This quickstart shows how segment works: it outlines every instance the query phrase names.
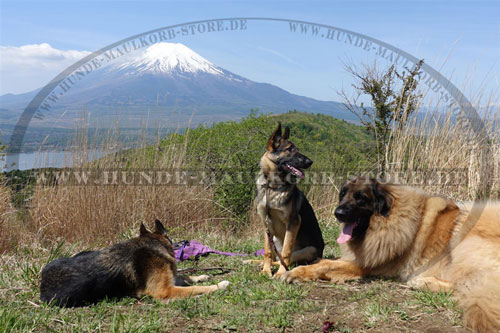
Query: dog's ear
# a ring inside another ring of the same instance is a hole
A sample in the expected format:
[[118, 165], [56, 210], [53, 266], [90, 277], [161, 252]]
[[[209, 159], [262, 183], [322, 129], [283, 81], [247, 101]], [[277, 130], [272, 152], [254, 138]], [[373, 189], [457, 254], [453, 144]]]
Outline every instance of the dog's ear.
[[290, 135], [290, 129], [287, 125], [285, 128], [284, 135], [283, 135], [281, 140], [283, 141], [284, 140], [288, 140]]
[[156, 219], [155, 222], [155, 233], [158, 234], [162, 235], [164, 237], [172, 244], [173, 244], [172, 240], [168, 237], [167, 232], [160, 220]]
[[376, 210], [381, 216], [387, 217], [391, 209], [392, 201], [387, 192], [380, 183], [376, 180], [372, 180], [371, 184], [372, 190], [374, 197], [374, 202]]
[[155, 222], [155, 233], [160, 234], [165, 236], [167, 233], [167, 232], [160, 220], [156, 219]]
[[149, 232], [146, 228], [143, 223], [141, 223], [140, 228], [140, 234], [141, 236], [149, 233]]
[[281, 139], [282, 133], [281, 122], [279, 122], [277, 127], [270, 137], [267, 144], [267, 150], [270, 152], [274, 151], [279, 145], [279, 140]]

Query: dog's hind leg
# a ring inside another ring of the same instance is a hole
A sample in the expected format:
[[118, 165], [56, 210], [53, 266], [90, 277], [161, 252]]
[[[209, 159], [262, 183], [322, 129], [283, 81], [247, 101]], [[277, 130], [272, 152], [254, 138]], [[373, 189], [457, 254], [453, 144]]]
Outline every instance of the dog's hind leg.
[[190, 276], [188, 277], [191, 282], [193, 283], [204, 282], [209, 280], [210, 278], [210, 276], [205, 274], [204, 275], [194, 276]]
[[311, 262], [317, 259], [318, 252], [316, 248], [313, 246], [309, 246], [293, 252], [292, 252], [290, 260], [291, 263]]
[[427, 277], [419, 277], [417, 276], [406, 283], [411, 287], [418, 289], [424, 290], [428, 290], [434, 292], [442, 292], [440, 291], [450, 292], [454, 290], [454, 285], [451, 283], [431, 276]]
[[[309, 246], [299, 250], [293, 251], [290, 258], [290, 265], [298, 262], [312, 262], [318, 258], [317, 253], [318, 253], [317, 249], [313, 246]], [[251, 264], [258, 265], [262, 266], [264, 264], [264, 260], [249, 259], [242, 262], [245, 264]], [[274, 261], [270, 264], [273, 266], [280, 266], [280, 261]]]
[[175, 278], [174, 285], [177, 286], [189, 286], [193, 283], [189, 277], [183, 276], [176, 276]]
[[201, 275], [197, 276], [176, 276], [175, 279], [175, 286], [189, 286], [193, 284], [193, 283], [204, 282], [210, 279], [210, 275]]

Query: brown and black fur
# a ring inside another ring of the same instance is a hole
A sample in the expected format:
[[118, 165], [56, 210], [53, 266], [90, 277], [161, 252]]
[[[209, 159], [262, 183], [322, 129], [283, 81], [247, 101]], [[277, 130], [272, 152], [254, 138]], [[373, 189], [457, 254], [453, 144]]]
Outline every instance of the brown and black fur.
[[[335, 215], [344, 227], [338, 242], [342, 244], [342, 258], [335, 260], [321, 260], [312, 265], [299, 267], [282, 275], [282, 279], [289, 282], [320, 280], [342, 282], [368, 276], [381, 276], [401, 279], [412, 287], [438, 291], [443, 290], [453, 292], [464, 312], [465, 325], [477, 332], [496, 332], [500, 330], [500, 202], [482, 202], [458, 204], [444, 197], [428, 194], [418, 189], [401, 185], [384, 183], [374, 179], [359, 177], [351, 180], [342, 187]], [[352, 230], [352, 238], [342, 238], [346, 231]]]
[[[283, 134], [280, 123], [269, 139], [267, 145], [267, 151], [262, 157], [260, 163], [261, 169], [257, 183], [257, 194], [255, 202], [258, 216], [267, 227], [272, 235], [278, 252], [280, 250], [284, 262], [287, 266], [295, 262], [311, 262], [323, 256], [324, 243], [320, 228], [313, 209], [305, 196], [296, 185], [298, 176], [302, 179], [304, 175], [302, 169], [306, 169], [311, 166], [312, 162], [309, 158], [299, 153], [298, 148], [289, 140], [290, 130], [287, 126]], [[265, 237], [263, 272], [271, 277], [271, 263], [275, 258], [267, 237]], [[274, 277], [279, 277], [286, 269], [282, 264]]]
[[70, 258], [61, 258], [53, 261], [46, 265], [42, 271], [41, 278], [41, 300], [63, 307], [83, 306], [95, 303], [105, 298], [140, 297], [147, 295], [164, 300], [179, 298], [186, 298], [193, 295], [205, 294], [227, 287], [228, 281], [222, 281], [218, 285], [202, 286], [183, 286], [195, 282], [208, 280], [208, 276], [188, 277], [178, 277], [172, 244], [164, 228], [160, 221], [155, 220], [155, 230], [152, 234], [141, 223], [140, 236], [118, 244], [99, 250], [82, 252]]

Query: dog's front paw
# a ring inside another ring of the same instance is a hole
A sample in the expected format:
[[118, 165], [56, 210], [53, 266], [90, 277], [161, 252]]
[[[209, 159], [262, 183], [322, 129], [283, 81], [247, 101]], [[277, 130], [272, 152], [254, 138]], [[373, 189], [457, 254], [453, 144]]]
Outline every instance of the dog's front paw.
[[227, 288], [230, 284], [230, 282], [226, 280], [224, 280], [222, 281], [217, 284], [217, 288], [220, 290], [223, 290]]
[[266, 269], [265, 267], [260, 273], [269, 277], [272, 277], [272, 272], [270, 268]]
[[285, 268], [282, 266], [280, 266], [279, 270], [275, 273], [273, 277], [274, 279], [278, 279], [286, 272], [287, 272]]
[[304, 271], [303, 267], [297, 267], [293, 269], [294, 270], [284, 272], [281, 276], [280, 279], [288, 283], [296, 283], [303, 282], [311, 280], [305, 276], [303, 271]]
[[209, 280], [210, 278], [210, 276], [205, 274], [206, 275], [200, 275], [196, 277], [196, 282], [204, 282]]

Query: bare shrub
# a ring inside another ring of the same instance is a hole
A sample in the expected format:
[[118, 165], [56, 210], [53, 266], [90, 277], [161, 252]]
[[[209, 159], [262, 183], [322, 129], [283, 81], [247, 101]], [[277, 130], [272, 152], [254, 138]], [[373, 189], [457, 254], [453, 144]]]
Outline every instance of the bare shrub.
[[[450, 196], [459, 200], [470, 200], [500, 197], [499, 172], [500, 158], [499, 154], [500, 134], [499, 96], [492, 95], [484, 100], [482, 92], [475, 96], [478, 112], [483, 124], [479, 124], [460, 108], [451, 107], [447, 110], [438, 102], [433, 104], [432, 99], [427, 99], [430, 89], [418, 84], [422, 60], [412, 69], [406, 68], [407, 73], [399, 74], [394, 64], [386, 69], [377, 68], [376, 62], [371, 66], [365, 65], [361, 68], [351, 65], [346, 65], [346, 71], [353, 76], [355, 92], [354, 97], [350, 97], [343, 91], [339, 92], [348, 110], [359, 117], [361, 123], [373, 133], [377, 141], [378, 165], [379, 175], [389, 180], [422, 188], [427, 191]], [[372, 108], [366, 108], [360, 101], [359, 96], [368, 96]], [[425, 104], [427, 111], [420, 111]], [[480, 105], [486, 100], [487, 106]], [[421, 89], [427, 89], [426, 93], [422, 93]], [[477, 129], [484, 124], [482, 130]]]

